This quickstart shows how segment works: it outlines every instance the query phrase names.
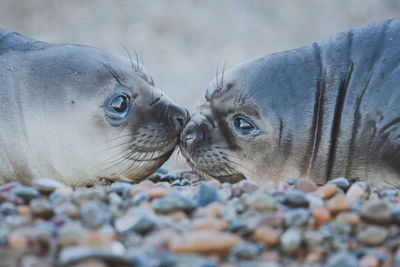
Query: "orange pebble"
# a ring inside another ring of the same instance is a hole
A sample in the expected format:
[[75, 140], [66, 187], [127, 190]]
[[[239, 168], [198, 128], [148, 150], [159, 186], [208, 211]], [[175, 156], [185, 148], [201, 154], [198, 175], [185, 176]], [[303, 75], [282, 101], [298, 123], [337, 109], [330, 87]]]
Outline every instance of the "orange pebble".
[[339, 195], [330, 199], [327, 203], [327, 208], [333, 213], [337, 213], [342, 211], [346, 211], [350, 209], [351, 207], [351, 203], [350, 199], [345, 196], [341, 195]]
[[317, 207], [312, 210], [312, 213], [314, 217], [317, 224], [320, 225], [327, 223], [332, 220], [331, 214], [329, 210], [327, 208], [323, 207]]
[[145, 191], [151, 199], [158, 198], [165, 196], [169, 191], [166, 189], [162, 187], [153, 187], [155, 188], [151, 188]]
[[323, 193], [323, 199], [325, 200], [330, 198], [335, 195], [337, 188], [338, 187], [334, 184], [326, 184], [317, 190]]

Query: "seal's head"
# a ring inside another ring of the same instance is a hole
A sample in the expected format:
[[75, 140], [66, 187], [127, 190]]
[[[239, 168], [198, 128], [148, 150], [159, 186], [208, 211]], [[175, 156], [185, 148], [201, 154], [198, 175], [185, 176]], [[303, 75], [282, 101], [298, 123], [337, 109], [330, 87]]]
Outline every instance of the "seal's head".
[[275, 184], [279, 178], [274, 175], [279, 168], [274, 162], [278, 160], [277, 143], [279, 136], [279, 121], [274, 112], [267, 108], [265, 101], [266, 97], [264, 87], [265, 82], [259, 79], [265, 75], [265, 70], [261, 69], [262, 64], [259, 60], [235, 68], [210, 83], [202, 104], [198, 107], [197, 112], [192, 115], [191, 119], [181, 133], [180, 146], [183, 155], [187, 160], [189, 165], [198, 173], [205, 178], [214, 178], [221, 181], [234, 182], [244, 179], [254, 180], [265, 187], [269, 187]]
[[[112, 55], [102, 50], [85, 46], [64, 44], [56, 45], [39, 42], [14, 34], [17, 43], [25, 45], [23, 51], [11, 48], [19, 46], [10, 45], [11, 49], [4, 49], [0, 58], [3, 74], [7, 71], [6, 80], [0, 77], [1, 103], [8, 103], [7, 114], [0, 115], [1, 137], [9, 142], [2, 147], [6, 160], [0, 156], [0, 174], [7, 180], [29, 181], [33, 177], [51, 177], [72, 185], [89, 184], [100, 178], [119, 179], [134, 181], [142, 180], [162, 165], [169, 157], [178, 143], [180, 133], [189, 118], [187, 110], [176, 105], [165, 95], [155, 87], [151, 77], [139, 62]], [[5, 42], [11, 42], [13, 35], [11, 34]], [[3, 48], [8, 44], [3, 42]]]

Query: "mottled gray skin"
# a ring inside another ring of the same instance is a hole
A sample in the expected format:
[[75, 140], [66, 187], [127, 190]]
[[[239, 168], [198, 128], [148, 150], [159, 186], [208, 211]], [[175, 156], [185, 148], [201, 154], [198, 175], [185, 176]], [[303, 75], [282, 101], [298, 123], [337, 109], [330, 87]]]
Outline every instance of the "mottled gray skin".
[[[388, 184], [400, 186], [400, 18], [370, 24], [349, 30], [308, 46], [255, 59], [226, 72], [223, 78], [211, 83], [206, 95], [206, 101], [199, 108], [199, 113], [195, 114], [182, 132], [180, 145], [183, 154], [194, 169], [205, 177], [231, 181], [245, 178], [254, 180], [269, 187], [286, 178], [308, 177], [320, 184], [334, 178], [342, 176], [350, 178], [357, 177], [379, 185]], [[258, 133], [246, 136], [240, 135], [230, 122], [235, 114], [245, 115], [253, 121]]]
[[[0, 29], [0, 183], [11, 181], [27, 182], [36, 177], [50, 177], [72, 185], [80, 185], [91, 184], [100, 178], [119, 179], [134, 181], [140, 181], [159, 167], [170, 156], [178, 141], [179, 134], [188, 118], [187, 110], [173, 104], [162, 92], [156, 89], [150, 76], [138, 62], [134, 62], [126, 58], [114, 56], [104, 51], [92, 47], [69, 44], [51, 44], [34, 40], [9, 31]], [[106, 108], [110, 114], [110, 107], [106, 100], [122, 91], [130, 109], [119, 122], [106, 116]]]

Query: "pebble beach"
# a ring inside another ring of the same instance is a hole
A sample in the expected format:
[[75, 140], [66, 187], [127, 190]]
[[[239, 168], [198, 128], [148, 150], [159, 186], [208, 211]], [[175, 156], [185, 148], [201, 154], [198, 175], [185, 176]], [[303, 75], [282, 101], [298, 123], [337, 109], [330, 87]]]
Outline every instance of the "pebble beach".
[[108, 266], [183, 266], [203, 267], [220, 266], [226, 267], [243, 266], [277, 267], [292, 266], [357, 267], [400, 266], [400, 190], [391, 188], [377, 189], [362, 180], [352, 181], [345, 178], [337, 178], [320, 187], [306, 178], [285, 180], [272, 190], [264, 190], [257, 184], [245, 179], [237, 184], [221, 183], [215, 180], [204, 181], [191, 171], [172, 173], [161, 169], [140, 183], [101, 181], [91, 187], [80, 187], [74, 188], [47, 178], [34, 179], [30, 185], [24, 185], [14, 182], [0, 185], [0, 266], [44, 267], [53, 266], [103, 267]]

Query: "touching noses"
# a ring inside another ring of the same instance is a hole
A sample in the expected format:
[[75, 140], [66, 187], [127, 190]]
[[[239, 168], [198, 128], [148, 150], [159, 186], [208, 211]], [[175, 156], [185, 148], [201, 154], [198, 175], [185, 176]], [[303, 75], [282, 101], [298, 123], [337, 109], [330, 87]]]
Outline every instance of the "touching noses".
[[189, 120], [190, 118], [190, 114], [188, 110], [184, 108], [174, 105], [170, 105], [168, 108], [168, 112], [169, 120], [172, 124], [174, 127], [176, 131], [181, 132]]
[[186, 125], [181, 134], [181, 138], [180, 139], [182, 144], [186, 147], [190, 146], [196, 142], [201, 142], [204, 138], [205, 127], [208, 127], [204, 116], [199, 114], [195, 114]]

